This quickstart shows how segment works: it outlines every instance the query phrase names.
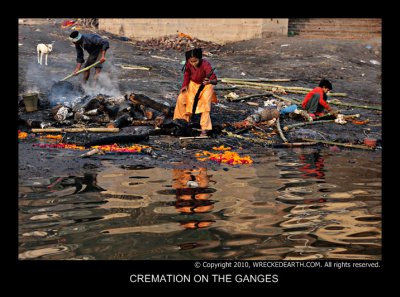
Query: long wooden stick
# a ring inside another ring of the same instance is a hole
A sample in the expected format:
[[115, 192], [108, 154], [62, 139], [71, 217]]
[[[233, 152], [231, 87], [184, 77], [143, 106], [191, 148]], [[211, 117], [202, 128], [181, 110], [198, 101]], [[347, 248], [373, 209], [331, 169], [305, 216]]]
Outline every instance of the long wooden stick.
[[317, 142], [297, 142], [293, 143], [287, 143], [273, 144], [272, 146], [273, 148], [277, 148], [288, 147], [288, 148], [295, 147], [309, 146], [317, 144]]
[[229, 87], [214, 87], [215, 92], [216, 91], [231, 90], [238, 89], [238, 87], [236, 86], [233, 86]]
[[381, 106], [377, 106], [359, 105], [351, 104], [347, 103], [343, 103], [338, 100], [331, 100], [327, 102], [330, 104], [331, 104], [343, 106], [353, 107], [366, 109], [377, 110], [382, 110], [382, 108]]
[[[249, 87], [260, 88], [267, 90], [271, 90], [274, 88], [286, 90], [284, 91], [288, 93], [306, 94], [312, 90], [311, 88], [298, 87], [294, 87], [284, 86], [272, 84], [263, 83], [247, 81], [241, 81], [243, 80], [221, 78], [219, 81], [223, 83], [233, 83], [237, 85], [241, 85], [243, 87]], [[329, 96], [334, 97], [345, 97], [348, 95], [345, 93], [330, 93]]]
[[297, 127], [308, 125], [320, 124], [324, 123], [333, 122], [336, 120], [321, 120], [319, 121], [308, 122], [298, 123], [294, 124], [285, 126], [283, 129], [285, 131], [287, 131], [292, 128]]
[[195, 136], [193, 137], [179, 137], [179, 140], [194, 139], [207, 139], [210, 137], [206, 136]]
[[301, 105], [301, 102], [296, 100], [283, 97], [279, 96], [280, 95], [273, 94], [272, 96], [278, 99], [292, 103], [299, 105]]
[[254, 138], [247, 137], [230, 132], [224, 129], [221, 131], [226, 134], [229, 138], [230, 137], [241, 139], [246, 141], [263, 145], [268, 145], [272, 144], [272, 141], [270, 140], [265, 140]]
[[[328, 113], [322, 116], [317, 117], [313, 120], [321, 120], [334, 116], [334, 114]], [[360, 114], [353, 114], [351, 115], [343, 115], [343, 119], [350, 119], [359, 118], [360, 116]]]
[[125, 69], [134, 70], [151, 70], [151, 67], [142, 66], [132, 65], [121, 65], [121, 68]]
[[282, 140], [286, 143], [288, 142], [288, 141], [284, 135], [281, 128], [280, 123], [280, 121], [279, 116], [276, 121], [276, 126], [280, 136]]
[[344, 143], [340, 143], [331, 141], [327, 141], [318, 139], [311, 139], [303, 138], [304, 141], [316, 142], [329, 144], [333, 145], [346, 147], [351, 148], [356, 148], [369, 150], [373, 150], [374, 148], [364, 145], [348, 144]]
[[76, 72], [77, 73], [73, 73], [62, 79], [61, 81], [63, 81], [68, 79], [75, 75], [76, 75], [88, 70], [97, 65], [100, 64], [100, 61], [98, 61], [93, 64]]
[[47, 128], [43, 129], [32, 129], [31, 131], [34, 133], [40, 133], [59, 132], [70, 132], [74, 133], [79, 132], [111, 132], [116, 133], [114, 132], [119, 132], [119, 128]]
[[267, 92], [263, 93], [257, 94], [245, 96], [234, 99], [235, 98], [227, 98], [229, 102], [230, 101], [237, 101], [246, 100], [252, 98], [257, 97], [272, 96], [274, 94], [271, 92]]
[[231, 78], [222, 78], [220, 79], [227, 80], [243, 81], [246, 82], [246, 81], [253, 82], [287, 82], [292, 80], [290, 79], [283, 78], [273, 79], [265, 78], [249, 79]]

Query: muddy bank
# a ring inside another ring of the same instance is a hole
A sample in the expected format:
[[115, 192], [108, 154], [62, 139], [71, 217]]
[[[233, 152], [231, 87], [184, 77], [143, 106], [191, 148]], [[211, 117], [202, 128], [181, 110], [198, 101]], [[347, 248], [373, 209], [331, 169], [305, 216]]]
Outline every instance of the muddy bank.
[[[267, 78], [287, 78], [291, 81], [277, 83], [281, 85], [314, 88], [322, 77], [329, 79], [333, 85], [333, 92], [347, 93], [347, 97], [339, 98], [341, 102], [357, 105], [381, 105], [381, 40], [356, 41], [305, 39], [297, 37], [275, 37], [238, 42], [216, 47], [212, 45], [203, 49], [208, 53], [207, 58], [216, 69], [216, 73], [219, 78], [227, 77], [244, 79]], [[264, 106], [265, 97], [257, 97], [245, 101], [231, 102], [223, 97], [234, 91], [239, 97], [260, 93], [260, 90], [248, 88], [225, 89], [234, 85], [219, 83], [216, 88], [219, 104], [213, 107], [211, 116], [215, 130], [208, 140], [190, 141], [182, 141], [171, 135], [152, 135], [140, 144], [152, 146], [158, 154], [157, 158], [144, 154], [138, 155], [118, 154], [106, 156], [98, 156], [87, 159], [78, 158], [83, 152], [77, 151], [49, 152], [45, 149], [32, 147], [34, 140], [22, 140], [19, 146], [20, 178], [24, 178], [41, 173], [79, 174], [80, 170], [94, 169], [101, 165], [101, 159], [110, 158], [122, 163], [139, 162], [165, 167], [172, 160], [186, 159], [196, 161], [192, 154], [185, 153], [191, 149], [207, 150], [213, 146], [223, 144], [255, 153], [261, 150], [271, 150], [270, 144], [283, 142], [274, 128], [263, 127], [266, 133], [274, 134], [265, 139], [264, 144], [250, 142], [242, 139], [228, 137], [222, 130], [235, 131], [232, 127], [227, 127], [226, 123], [240, 122]], [[82, 29], [86, 33], [96, 33], [109, 39], [110, 45], [103, 73], [106, 74], [101, 88], [83, 90], [86, 95], [94, 96], [106, 93], [111, 96], [123, 96], [132, 92], [144, 94], [161, 103], [174, 106], [183, 78], [181, 61], [185, 58], [183, 49], [144, 46], [133, 41], [124, 41], [119, 37], [105, 32]], [[19, 94], [34, 91], [39, 92], [42, 103], [46, 103], [53, 85], [73, 71], [76, 57], [75, 48], [68, 39], [69, 30], [60, 27], [61, 20], [56, 19], [37, 24], [30, 24], [19, 25]], [[285, 135], [291, 143], [305, 138], [320, 139], [345, 143], [362, 144], [366, 137], [377, 138], [379, 147], [381, 139], [381, 111], [332, 105], [344, 114], [360, 114], [360, 121], [368, 120], [367, 124], [357, 124], [350, 122], [344, 125], [329, 123], [301, 127], [287, 131]], [[48, 59], [49, 66], [41, 66], [37, 64], [36, 49], [37, 43], [54, 43], [54, 49]], [[40, 110], [27, 114], [21, 101], [19, 117], [40, 120], [49, 120], [51, 107], [45, 104], [39, 105]], [[280, 119], [282, 127], [304, 121], [284, 115]], [[251, 129], [240, 134], [246, 137], [260, 139], [256, 129]], [[283, 96], [300, 102], [305, 94], [288, 94]], [[150, 68], [150, 70], [135, 70], [123, 65], [136, 65]], [[64, 135], [71, 143], [75, 137], [88, 138], [86, 134], [76, 135]], [[68, 80], [79, 89], [81, 76]], [[123, 128], [120, 135], [132, 133], [132, 130]], [[31, 130], [21, 122], [19, 128], [24, 131]], [[57, 102], [47, 102], [53, 105]]]

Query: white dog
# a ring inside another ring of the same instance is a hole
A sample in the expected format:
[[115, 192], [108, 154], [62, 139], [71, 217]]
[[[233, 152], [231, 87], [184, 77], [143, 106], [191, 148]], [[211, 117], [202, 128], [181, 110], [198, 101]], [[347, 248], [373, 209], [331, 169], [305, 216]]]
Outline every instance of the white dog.
[[49, 65], [47, 63], [48, 58], [48, 54], [52, 51], [53, 47], [53, 45], [51, 44], [38, 44], [37, 47], [38, 62], [41, 66], [42, 64], [43, 55], [45, 55], [45, 65]]

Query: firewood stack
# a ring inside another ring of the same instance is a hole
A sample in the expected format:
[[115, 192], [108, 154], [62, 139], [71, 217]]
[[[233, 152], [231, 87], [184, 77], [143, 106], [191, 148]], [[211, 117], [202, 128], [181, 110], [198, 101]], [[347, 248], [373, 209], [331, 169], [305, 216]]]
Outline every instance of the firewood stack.
[[214, 52], [219, 50], [221, 46], [215, 43], [204, 41], [197, 39], [193, 38], [189, 35], [182, 33], [176, 34], [178, 35], [165, 36], [144, 41], [137, 41], [136, 45], [141, 47], [143, 49], [154, 49], [155, 47], [163, 49], [175, 49], [179, 51], [186, 51], [198, 47], [209, 50], [202, 53], [205, 55], [210, 55], [210, 52]]

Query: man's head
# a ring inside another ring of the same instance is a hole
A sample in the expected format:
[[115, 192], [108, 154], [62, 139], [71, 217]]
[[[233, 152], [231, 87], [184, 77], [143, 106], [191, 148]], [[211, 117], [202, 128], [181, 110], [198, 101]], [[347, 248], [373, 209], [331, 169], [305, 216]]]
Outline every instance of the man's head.
[[74, 43], [77, 43], [81, 40], [82, 34], [78, 32], [80, 31], [73, 31], [69, 36], [70, 40]]

